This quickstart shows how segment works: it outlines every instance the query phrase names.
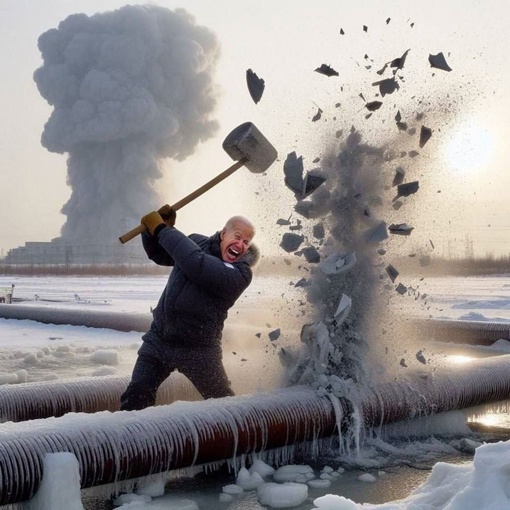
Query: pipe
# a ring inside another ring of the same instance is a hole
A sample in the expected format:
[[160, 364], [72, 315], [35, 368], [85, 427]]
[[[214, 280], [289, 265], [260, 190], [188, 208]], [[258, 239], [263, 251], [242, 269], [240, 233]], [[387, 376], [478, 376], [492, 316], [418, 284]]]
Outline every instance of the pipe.
[[72, 310], [55, 308], [50, 306], [41, 306], [18, 304], [14, 304], [6, 305], [0, 304], [0, 318], [8, 319], [27, 320], [32, 320], [46, 324], [86, 326], [96, 328], [104, 328], [127, 332], [134, 331], [145, 332], [149, 329], [152, 319], [152, 315], [148, 313], [128, 313], [80, 309]]
[[[104, 411], [118, 411], [120, 406], [120, 397], [125, 390], [130, 380], [129, 376], [121, 377], [104, 376], [87, 379], [72, 379], [36, 382], [0, 386], [0, 424], [9, 421], [16, 422], [62, 416], [68, 413], [92, 413]], [[191, 382], [181, 373], [174, 371], [162, 384], [158, 390], [156, 405], [169, 404], [177, 400], [202, 400], [201, 396]]]
[[[118, 312], [78, 309], [80, 310], [70, 310], [21, 304], [7, 305], [0, 304], [0, 318], [20, 320], [24, 319], [33, 320], [47, 324], [83, 325], [89, 327], [111, 329], [124, 332], [135, 331], [144, 333], [149, 329], [152, 319], [152, 315], [148, 313], [134, 313], [126, 314]], [[422, 320], [412, 320], [410, 324], [415, 332], [412, 336], [416, 336], [416, 330], [424, 338], [448, 342], [465, 343], [481, 345], [489, 345], [500, 339], [510, 340], [510, 323], [478, 321], [444, 320], [438, 319]]]
[[[154, 407], [139, 411], [113, 413], [71, 414], [58, 418], [5, 424], [0, 428], [0, 505], [17, 503], [31, 498], [36, 492], [42, 477], [42, 460], [47, 452], [71, 452], [77, 457], [80, 469], [82, 489], [210, 462], [217, 462], [252, 453], [332, 436], [338, 428], [334, 408], [330, 399], [318, 396], [310, 387], [292, 387], [263, 394], [206, 400], [202, 402], [177, 402], [169, 406]], [[510, 397], [510, 355], [473, 361], [454, 370], [446, 369], [407, 380], [385, 383], [366, 390], [359, 403], [367, 427], [504, 400]], [[338, 402], [344, 415], [352, 404], [340, 398]]]
[[437, 319], [433, 320], [420, 320], [415, 323], [422, 338], [438, 340], [439, 341], [479, 345], [490, 345], [499, 339], [510, 340], [510, 323], [478, 321], [454, 320], [444, 320]]

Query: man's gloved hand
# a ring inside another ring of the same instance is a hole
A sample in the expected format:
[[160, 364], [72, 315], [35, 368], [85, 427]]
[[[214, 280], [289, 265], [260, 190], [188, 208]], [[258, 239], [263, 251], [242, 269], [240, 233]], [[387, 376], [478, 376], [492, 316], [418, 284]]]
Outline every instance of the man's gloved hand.
[[145, 226], [151, 235], [156, 235], [161, 229], [166, 226], [166, 225], [158, 211], [154, 211], [149, 213], [141, 218], [141, 224], [145, 225]]
[[172, 227], [175, 225], [176, 217], [176, 212], [172, 207], [167, 204], [163, 206], [157, 211], [161, 216], [163, 220], [167, 226]]

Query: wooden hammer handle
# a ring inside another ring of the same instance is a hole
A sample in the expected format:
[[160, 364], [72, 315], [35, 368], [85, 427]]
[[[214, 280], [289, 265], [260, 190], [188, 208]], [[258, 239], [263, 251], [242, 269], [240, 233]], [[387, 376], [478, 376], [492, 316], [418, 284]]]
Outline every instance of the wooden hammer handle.
[[[229, 176], [245, 164], [247, 160], [246, 158], [242, 158], [227, 169], [209, 181], [205, 184], [171, 206], [176, 211], [186, 205], [200, 196], [223, 180]], [[146, 230], [145, 225], [141, 224], [118, 238], [123, 245]]]

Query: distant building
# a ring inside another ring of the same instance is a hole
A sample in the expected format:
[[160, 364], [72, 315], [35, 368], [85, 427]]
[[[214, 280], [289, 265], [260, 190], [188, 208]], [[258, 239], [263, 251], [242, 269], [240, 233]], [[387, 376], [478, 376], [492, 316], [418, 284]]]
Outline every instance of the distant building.
[[49, 242], [26, 242], [24, 246], [9, 250], [2, 262], [3, 264], [24, 265], [64, 265], [68, 266], [79, 265], [139, 265], [151, 263], [145, 254], [139, 238], [123, 245], [116, 241], [109, 244], [94, 242], [77, 242], [60, 238], [56, 238]]

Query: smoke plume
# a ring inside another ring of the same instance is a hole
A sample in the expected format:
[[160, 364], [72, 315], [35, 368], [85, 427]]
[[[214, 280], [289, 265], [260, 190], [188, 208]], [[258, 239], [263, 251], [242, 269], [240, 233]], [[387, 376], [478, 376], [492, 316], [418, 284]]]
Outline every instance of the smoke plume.
[[72, 190], [70, 198], [60, 211], [68, 217], [61, 231], [63, 239], [109, 241], [118, 238], [120, 230], [137, 223], [143, 214], [161, 205], [152, 184], [162, 175], [159, 163], [163, 157], [181, 161], [193, 153], [198, 143], [212, 137], [218, 126], [211, 116], [216, 104], [213, 75], [219, 54], [219, 45], [216, 37], [209, 29], [197, 25], [194, 18], [182, 8], [174, 11], [151, 5], [122, 7], [115, 11], [92, 15], [76, 14], [69, 16], [55, 28], [41, 34], [38, 43], [44, 64], [34, 72], [34, 79], [41, 94], [54, 109], [42, 133], [42, 145], [51, 152], [67, 154], [67, 181]]

